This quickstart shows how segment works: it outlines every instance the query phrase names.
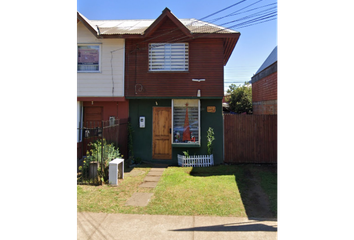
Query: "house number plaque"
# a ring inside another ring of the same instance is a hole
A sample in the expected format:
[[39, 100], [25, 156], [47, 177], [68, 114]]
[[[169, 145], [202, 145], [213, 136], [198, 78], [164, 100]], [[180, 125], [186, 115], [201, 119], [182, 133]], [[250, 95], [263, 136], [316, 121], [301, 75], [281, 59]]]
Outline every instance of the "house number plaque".
[[207, 108], [207, 112], [214, 113], [216, 112], [216, 107], [214, 106], [208, 106]]

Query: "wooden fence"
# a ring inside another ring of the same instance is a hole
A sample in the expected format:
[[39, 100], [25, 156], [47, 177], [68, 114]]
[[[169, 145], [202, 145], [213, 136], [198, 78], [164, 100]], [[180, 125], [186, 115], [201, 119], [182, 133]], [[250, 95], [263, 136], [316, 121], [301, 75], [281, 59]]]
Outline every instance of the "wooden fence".
[[224, 163], [277, 163], [277, 115], [238, 115], [226, 114], [224, 117]]

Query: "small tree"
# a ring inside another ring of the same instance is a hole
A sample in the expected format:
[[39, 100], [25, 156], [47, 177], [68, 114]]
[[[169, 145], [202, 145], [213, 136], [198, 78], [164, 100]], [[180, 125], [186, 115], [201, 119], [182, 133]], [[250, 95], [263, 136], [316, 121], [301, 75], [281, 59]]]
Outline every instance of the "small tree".
[[251, 84], [245, 82], [243, 86], [237, 86], [234, 84], [230, 85], [228, 90], [227, 91], [230, 95], [229, 99], [228, 99], [230, 110], [237, 113], [244, 113], [244, 112], [248, 113], [252, 113], [253, 108], [252, 105], [252, 89]]
[[215, 140], [213, 128], [209, 127], [208, 131], [207, 132], [207, 147], [208, 155], [211, 155], [213, 150], [212, 142]]

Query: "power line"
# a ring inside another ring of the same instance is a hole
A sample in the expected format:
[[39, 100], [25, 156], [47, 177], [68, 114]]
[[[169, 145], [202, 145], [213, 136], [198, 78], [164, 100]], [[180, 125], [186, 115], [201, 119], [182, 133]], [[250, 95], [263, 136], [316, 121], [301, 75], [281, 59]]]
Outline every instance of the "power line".
[[[268, 11], [270, 10], [268, 9], [255, 13], [251, 14], [247, 16], [231, 21], [222, 24], [218, 24], [219, 27], [224, 27], [225, 29], [216, 30], [216, 31], [210, 33], [206, 33], [199, 36], [193, 38], [199, 38], [210, 34], [215, 33], [229, 29], [235, 28], [237, 27], [242, 28], [258, 24], [276, 19], [277, 11], [274, 11], [265, 13], [259, 17], [255, 16], [259, 16], [261, 12]], [[163, 41], [165, 42], [163, 43], [172, 43], [178, 41], [182, 41], [188, 39], [189, 37], [183, 34], [182, 37], [178, 38], [175, 37], [171, 39]], [[225, 25], [239, 21], [250, 18], [252, 17], [256, 17], [256, 18], [230, 26], [225, 26]], [[208, 25], [206, 22], [203, 26], [199, 26], [202, 27]]]
[[[272, 5], [276, 4], [278, 3], [274, 3], [266, 5], [259, 7], [255, 8], [242, 12], [232, 14], [231, 16], [233, 16], [241, 14], [252, 11], [258, 9]], [[275, 8], [278, 6], [275, 6], [271, 8]]]
[[[274, 14], [270, 16], [264, 16], [257, 18], [241, 23], [240, 23], [227, 27], [228, 30], [229, 29], [240, 26], [251, 23], [254, 23], [251, 25], [255, 25], [261, 23], [256, 21], [266, 19], [272, 17], [273, 17], [277, 14], [274, 15]], [[163, 42], [166, 43], [173, 43], [178, 41], [182, 41], [191, 38], [188, 36], [184, 36], [183, 34], [183, 37], [172, 39], [168, 41], [168, 40]], [[225, 30], [226, 29], [221, 29], [210, 33], [206, 33], [192, 38], [195, 39], [200, 38], [205, 36], [211, 34], [217, 33]], [[239, 21], [240, 20], [230, 21], [229, 23], [237, 21]], [[268, 21], [276, 19], [277, 18], [275, 18], [268, 20]], [[226, 28], [225, 26], [219, 25], [225, 28]], [[246, 26], [242, 26], [244, 27]]]
[[226, 17], [232, 16], [233, 14], [238, 12], [251, 6], [264, 0], [260, 0], [256, 2], [245, 7], [240, 9], [225, 16], [221, 17], [211, 20], [209, 21], [214, 22], [215, 22]]
[[[266, 19], [267, 15], [264, 15], [259, 18], [257, 18], [241, 23], [227, 27], [223, 25], [249, 18], [258, 15], [262, 12], [272, 9], [271, 7], [270, 9], [264, 10], [257, 13], [252, 14], [245, 17], [234, 20], [227, 23], [221, 24], [216, 24], [220, 27], [223, 27], [227, 29], [229, 29], [237, 27], [242, 28], [262, 23], [268, 21], [260, 21]], [[242, 0], [221, 10], [220, 10], [198, 20], [193, 21], [185, 26], [188, 26], [205, 19], [216, 14], [226, 10], [239, 4], [246, 1], [247, 0]], [[190, 38], [188, 37], [183, 34], [178, 38], [177, 36], [173, 38], [166, 40], [162, 43], [160, 44], [167, 43], [172, 43], [177, 41], [181, 41]], [[177, 27], [165, 33], [164, 33], [151, 38], [146, 39], [135, 44], [137, 44], [137, 45], [151, 40], [171, 33], [180, 29]], [[260, 0], [243, 8], [232, 13], [231, 14], [234, 14], [259, 2], [263, 0]], [[207, 35], [212, 33], [216, 33], [220, 31], [224, 31], [226, 29], [221, 29], [210, 33], [206, 33], [201, 36], [197, 37], [193, 37], [195, 38], [199, 38]], [[247, 11], [245, 12], [247, 12], [267, 6], [272, 5], [273, 4], [269, 4]], [[274, 14], [269, 16], [268, 17], [268, 18], [276, 16], [276, 11], [271, 13]], [[123, 49], [126, 47], [124, 47], [111, 51], [112, 52], [118, 51]], [[203, 25], [198, 27], [198, 28], [206, 26], [210, 23], [208, 22], [207, 22]], [[218, 20], [228, 16], [231, 15], [229, 14], [223, 17], [219, 18], [218, 19]], [[269, 21], [274, 20], [277, 18], [273, 18], [268, 20]]]
[[226, 84], [239, 83], [244, 83], [246, 81], [236, 81], [232, 82], [223, 82]]
[[[200, 21], [216, 14], [226, 10], [241, 3], [246, 1], [247, 0], [242, 0], [238, 2], [223, 9], [213, 13], [205, 17], [201, 18], [201, 20], [197, 20], [193, 21], [185, 26], [193, 25], [192, 24]], [[138, 43], [137, 44], [143, 43], [144, 42], [149, 41], [156, 38], [169, 34], [177, 30], [179, 30], [179, 28], [176, 28], [172, 30], [160, 35], [150, 38], [149, 38]], [[126, 47], [124, 47], [122, 48], [111, 51], [112, 52], [114, 52], [122, 49]], [[207, 25], [206, 23], [205, 25]]]
[[[258, 1], [253, 3], [245, 7], [231, 13], [227, 15], [208, 21], [212, 23], [213, 23], [219, 20], [227, 17], [236, 15], [244, 13], [249, 12], [262, 8], [273, 5], [275, 5], [278, 3], [273, 3], [265, 5], [251, 9], [246, 11], [240, 12], [241, 11], [254, 5], [264, 0], [260, 0]], [[276, 8], [278, 7], [274, 6], [272, 7], [262, 11], [260, 11], [234, 21], [240, 21], [240, 20], [249, 18], [253, 16], [256, 16], [263, 12], [265, 12]], [[253, 24], [248, 25], [248, 26], [257, 25], [255, 24], [257, 23]], [[216, 25], [222, 26], [225, 24], [218, 24]], [[265, 21], [261, 21], [263, 22], [258, 22], [260, 23], [267, 22]], [[275, 19], [270, 19], [273, 20]], [[230, 28], [229, 26], [228, 28]]]
[[[248, 21], [241, 23], [239, 24], [243, 24], [246, 23], [250, 21], [259, 21], [257, 20], [262, 19], [275, 16], [277, 15], [277, 11], [273, 11], [269, 13], [266, 13], [257, 18], [254, 18]], [[251, 18], [257, 16], [261, 15], [259, 14], [261, 13], [255, 13], [250, 15], [231, 21], [230, 21], [226, 23], [221, 24], [221, 26], [222, 26], [232, 23], [240, 21]]]
[[249, 24], [244, 26], [240, 26], [239, 29], [246, 27], [247, 27], [259, 24], [270, 21], [275, 20], [278, 18], [273, 18], [268, 20], [267, 20], [252, 24]]
[[226, 10], [239, 4], [246, 1], [247, 0], [243, 0], [239, 2], [238, 2], [223, 9], [209, 15], [201, 19], [202, 20], [214, 15], [221, 12]]

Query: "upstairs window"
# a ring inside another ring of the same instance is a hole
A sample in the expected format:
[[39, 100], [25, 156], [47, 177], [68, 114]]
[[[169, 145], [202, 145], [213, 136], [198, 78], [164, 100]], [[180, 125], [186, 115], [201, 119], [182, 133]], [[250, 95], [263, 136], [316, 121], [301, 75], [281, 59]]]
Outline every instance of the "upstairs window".
[[149, 71], [188, 71], [188, 43], [150, 43], [149, 46]]
[[100, 46], [98, 45], [78, 45], [78, 52], [77, 71], [80, 72], [100, 72]]

